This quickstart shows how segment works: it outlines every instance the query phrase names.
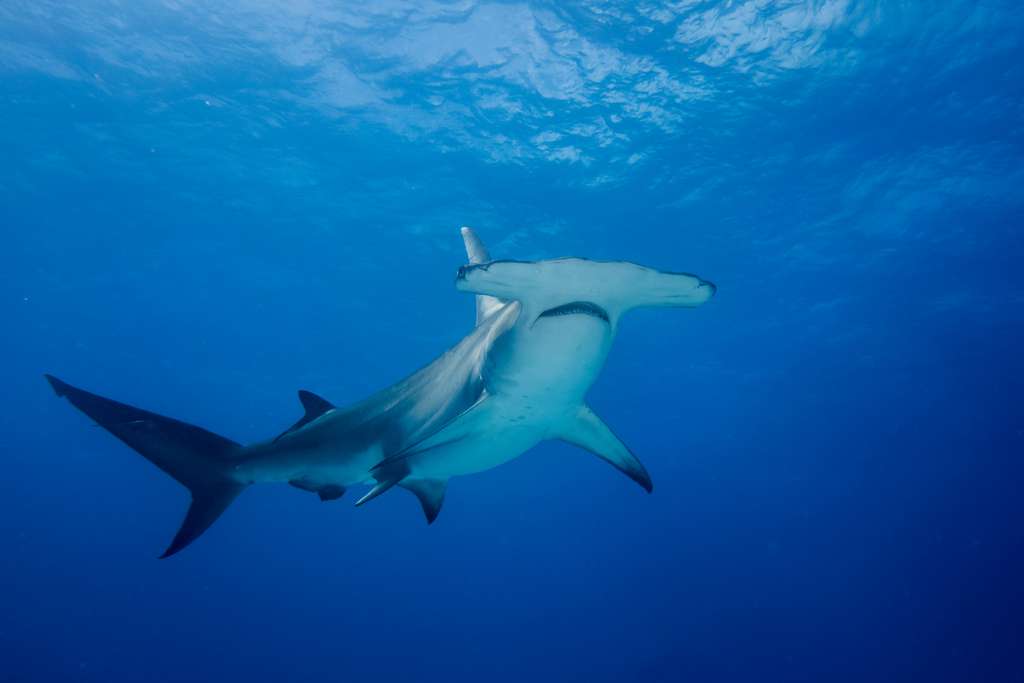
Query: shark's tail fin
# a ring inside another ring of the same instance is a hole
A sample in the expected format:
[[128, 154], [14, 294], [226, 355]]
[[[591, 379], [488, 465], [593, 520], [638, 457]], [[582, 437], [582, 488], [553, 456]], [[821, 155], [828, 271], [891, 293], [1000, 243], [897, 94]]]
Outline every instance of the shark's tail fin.
[[183, 523], [162, 558], [175, 554], [196, 539], [211, 525], [246, 486], [231, 477], [232, 466], [238, 457], [241, 445], [195, 426], [95, 395], [72, 386], [50, 375], [44, 375], [57, 395], [65, 397], [77, 408], [97, 423], [189, 489], [193, 499]]

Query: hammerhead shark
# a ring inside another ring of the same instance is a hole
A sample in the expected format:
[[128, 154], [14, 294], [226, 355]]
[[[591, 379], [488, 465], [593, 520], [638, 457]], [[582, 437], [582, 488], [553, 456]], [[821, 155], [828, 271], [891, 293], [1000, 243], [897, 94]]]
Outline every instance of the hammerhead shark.
[[355, 503], [358, 507], [397, 486], [415, 493], [430, 524], [438, 516], [450, 477], [485, 471], [514, 459], [543, 440], [559, 439], [581, 447], [611, 464], [650, 493], [653, 482], [643, 465], [584, 401], [606, 360], [624, 312], [642, 306], [697, 307], [716, 293], [714, 284], [688, 273], [661, 272], [631, 263], [565, 258], [532, 262], [493, 259], [471, 228], [462, 230], [469, 263], [457, 269], [456, 289], [476, 294], [476, 326], [464, 339], [424, 368], [352, 406], [341, 408], [308, 391], [298, 391], [305, 414], [283, 433], [247, 447], [199, 427], [93, 394], [45, 374], [55, 392], [191, 491], [191, 504], [180, 528], [161, 558], [177, 553], [199, 537], [248, 485], [260, 482], [286, 482], [325, 501], [339, 499], [351, 486], [368, 485], [372, 488]]

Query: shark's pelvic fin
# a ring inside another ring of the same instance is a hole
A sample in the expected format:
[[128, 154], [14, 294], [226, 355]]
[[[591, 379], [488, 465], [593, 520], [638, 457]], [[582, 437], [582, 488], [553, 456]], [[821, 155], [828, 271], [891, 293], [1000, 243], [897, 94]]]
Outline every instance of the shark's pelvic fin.
[[415, 494], [419, 500], [427, 520], [428, 525], [433, 523], [440, 511], [446, 491], [448, 479], [418, 478], [408, 478], [402, 481], [399, 485]]
[[298, 390], [298, 397], [305, 411], [303, 416], [294, 424], [275, 438], [274, 443], [286, 435], [300, 429], [311, 422], [330, 411], [335, 409], [335, 406], [325, 399], [311, 392], [304, 390]]
[[589, 407], [582, 405], [574, 416], [563, 424], [557, 435], [558, 438], [587, 450], [617, 468], [641, 486], [649, 493], [654, 489], [649, 475], [642, 464], [600, 418]]
[[[461, 232], [470, 265], [474, 265], [488, 262], [492, 259], [483, 243], [472, 229], [468, 227], [462, 227]], [[485, 295], [477, 295], [476, 300], [476, 324], [478, 324], [492, 313], [504, 304], [500, 299]]]
[[108, 399], [74, 387], [50, 375], [44, 375], [58, 396], [66, 397], [72, 404], [102, 427], [189, 489], [193, 499], [181, 527], [162, 558], [175, 554], [197, 538], [211, 525], [247, 485], [234, 480], [230, 474], [241, 447], [235, 442], [198, 427]]

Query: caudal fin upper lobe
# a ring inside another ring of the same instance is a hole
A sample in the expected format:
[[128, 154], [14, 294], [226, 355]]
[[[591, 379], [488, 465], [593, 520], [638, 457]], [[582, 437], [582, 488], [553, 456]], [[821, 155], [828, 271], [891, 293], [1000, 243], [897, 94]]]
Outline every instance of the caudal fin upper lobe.
[[173, 555], [199, 537], [221, 514], [247, 485], [231, 478], [232, 469], [242, 447], [237, 443], [196, 426], [96, 395], [73, 386], [51, 375], [44, 375], [57, 395], [68, 399], [74, 406], [116, 437], [189, 489], [192, 501], [182, 525], [162, 557]]

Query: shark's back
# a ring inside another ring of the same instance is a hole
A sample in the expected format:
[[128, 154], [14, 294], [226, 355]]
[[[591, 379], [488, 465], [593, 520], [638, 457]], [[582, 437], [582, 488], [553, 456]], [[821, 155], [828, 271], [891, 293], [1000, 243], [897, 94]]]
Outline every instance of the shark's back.
[[484, 392], [484, 367], [488, 353], [495, 341], [515, 323], [518, 304], [505, 304], [479, 323], [470, 334], [431, 363], [402, 380], [353, 405], [333, 410], [277, 441], [282, 449], [308, 448], [328, 443], [343, 451], [363, 452], [377, 444], [383, 459], [393, 456], [421, 441], [445, 426], [480, 400]]

